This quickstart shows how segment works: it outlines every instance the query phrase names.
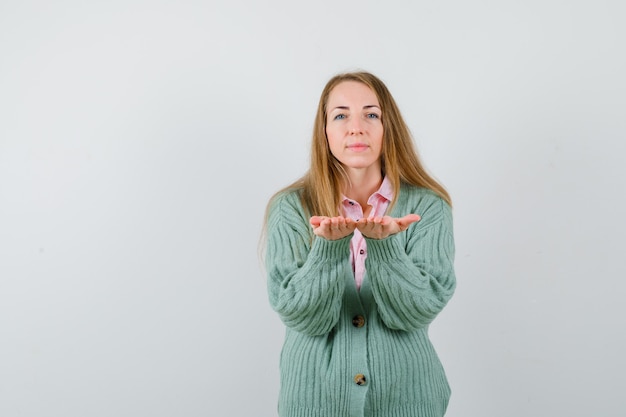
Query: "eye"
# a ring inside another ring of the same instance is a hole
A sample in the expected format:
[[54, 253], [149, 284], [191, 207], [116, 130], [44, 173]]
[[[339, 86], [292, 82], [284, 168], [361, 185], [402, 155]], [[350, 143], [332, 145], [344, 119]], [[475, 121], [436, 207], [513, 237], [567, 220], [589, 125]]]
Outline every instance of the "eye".
[[378, 119], [381, 117], [376, 113], [368, 113], [366, 116], [367, 118], [372, 119]]
[[341, 113], [334, 116], [333, 120], [341, 120], [346, 118], [346, 115]]

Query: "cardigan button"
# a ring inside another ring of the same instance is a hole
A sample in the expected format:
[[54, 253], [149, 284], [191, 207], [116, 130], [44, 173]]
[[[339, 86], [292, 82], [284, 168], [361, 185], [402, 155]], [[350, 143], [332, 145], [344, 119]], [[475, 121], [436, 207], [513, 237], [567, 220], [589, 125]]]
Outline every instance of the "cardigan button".
[[364, 326], [365, 322], [365, 318], [361, 315], [357, 315], [353, 317], [352, 322], [353, 326], [360, 328]]
[[362, 374], [358, 374], [354, 376], [354, 381], [357, 385], [362, 386], [366, 384], [366, 379], [364, 375]]

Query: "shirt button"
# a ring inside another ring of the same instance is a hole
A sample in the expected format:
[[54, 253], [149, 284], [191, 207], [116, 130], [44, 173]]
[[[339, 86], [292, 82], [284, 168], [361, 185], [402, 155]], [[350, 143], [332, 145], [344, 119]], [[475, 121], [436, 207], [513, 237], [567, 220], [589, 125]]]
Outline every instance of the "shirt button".
[[353, 317], [352, 322], [353, 326], [360, 328], [364, 326], [365, 322], [365, 318], [361, 315], [358, 315]]
[[358, 252], [362, 255], [366, 252], [364, 251], [366, 250], [362, 249]]
[[354, 376], [354, 381], [357, 385], [362, 386], [366, 384], [366, 379], [364, 375], [362, 374], [358, 374]]

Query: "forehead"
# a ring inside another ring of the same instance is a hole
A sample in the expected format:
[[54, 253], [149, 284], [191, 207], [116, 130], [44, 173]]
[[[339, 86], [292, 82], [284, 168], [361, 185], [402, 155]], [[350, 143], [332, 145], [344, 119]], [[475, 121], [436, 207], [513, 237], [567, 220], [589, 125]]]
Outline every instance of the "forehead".
[[372, 89], [367, 85], [357, 81], [343, 81], [335, 86], [329, 93], [328, 102], [328, 108], [330, 109], [338, 105], [347, 105], [351, 104], [358, 105], [379, 105], [378, 98]]

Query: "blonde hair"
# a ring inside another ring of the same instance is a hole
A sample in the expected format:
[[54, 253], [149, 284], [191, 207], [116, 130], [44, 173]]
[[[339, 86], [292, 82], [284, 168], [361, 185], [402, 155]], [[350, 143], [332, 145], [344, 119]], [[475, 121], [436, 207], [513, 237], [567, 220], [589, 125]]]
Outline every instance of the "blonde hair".
[[402, 182], [429, 189], [436, 193], [451, 206], [451, 199], [446, 189], [427, 172], [422, 163], [414, 145], [412, 136], [393, 97], [386, 86], [379, 78], [368, 72], [348, 72], [336, 75], [328, 81], [321, 94], [314, 123], [310, 157], [310, 168], [303, 177], [279, 191], [275, 195], [288, 190], [299, 190], [301, 199], [308, 214], [333, 217], [340, 215], [340, 205], [343, 189], [348, 180], [342, 165], [331, 153], [326, 135], [327, 105], [330, 93], [338, 84], [348, 81], [359, 82], [369, 87], [377, 97], [381, 108], [383, 128], [382, 165], [383, 175], [387, 177], [392, 185], [394, 193], [394, 200], [390, 205], [390, 209], [395, 202]]
[[387, 177], [392, 185], [394, 198], [388, 210], [392, 208], [399, 194], [400, 187], [402, 182], [433, 191], [451, 206], [451, 199], [446, 189], [427, 172], [421, 161], [414, 145], [411, 133], [403, 118], [395, 101], [384, 83], [371, 73], [360, 71], [342, 73], [334, 76], [328, 81], [321, 94], [315, 119], [312, 138], [309, 170], [299, 179], [275, 193], [270, 199], [265, 211], [265, 218], [259, 242], [259, 259], [264, 259], [266, 230], [270, 207], [275, 197], [287, 191], [298, 191], [304, 208], [309, 216], [315, 215], [332, 217], [340, 215], [340, 206], [343, 188], [348, 181], [343, 165], [331, 154], [326, 134], [327, 106], [329, 96], [334, 87], [343, 82], [352, 81], [363, 83], [375, 93], [381, 107], [383, 128], [382, 165], [383, 175]]

